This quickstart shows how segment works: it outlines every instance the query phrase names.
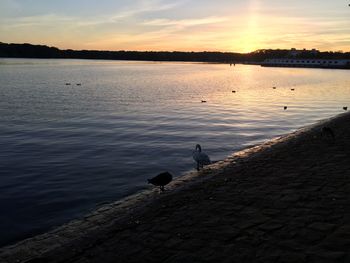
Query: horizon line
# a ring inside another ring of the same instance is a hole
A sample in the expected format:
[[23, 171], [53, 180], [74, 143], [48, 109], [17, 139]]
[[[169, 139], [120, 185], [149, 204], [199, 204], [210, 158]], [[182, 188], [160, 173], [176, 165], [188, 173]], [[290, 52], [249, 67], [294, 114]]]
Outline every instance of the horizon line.
[[[90, 51], [111, 52], [169, 52], [169, 53], [173, 52], [194, 53], [229, 53], [244, 54], [248, 54], [256, 52], [260, 50], [290, 50], [294, 49], [299, 50], [304, 50], [309, 51], [313, 50], [313, 49], [299, 48], [291, 47], [293, 48], [262, 48], [256, 49], [252, 51], [246, 52], [226, 51], [214, 50], [208, 51], [210, 50], [194, 51], [189, 51], [171, 50], [173, 51], [167, 50], [127, 50], [123, 49], [117, 50], [92, 49], [81, 49], [63, 48], [46, 44], [36, 44], [24, 42], [25, 43], [7, 43], [0, 41], [0, 44], [26, 45], [39, 46], [45, 46], [51, 48], [56, 48], [60, 50], [84, 51]], [[344, 53], [350, 53], [350, 49], [349, 51], [339, 50], [323, 50], [315, 49], [316, 50], [322, 53], [323, 52]]]

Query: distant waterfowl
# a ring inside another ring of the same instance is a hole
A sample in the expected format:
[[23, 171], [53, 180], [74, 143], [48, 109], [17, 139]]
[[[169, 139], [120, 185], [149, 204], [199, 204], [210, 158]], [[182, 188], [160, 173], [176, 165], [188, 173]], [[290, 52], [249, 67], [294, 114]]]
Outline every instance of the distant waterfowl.
[[331, 137], [333, 140], [335, 137], [335, 135], [333, 130], [329, 127], [325, 126], [326, 127], [322, 127], [321, 134], [323, 136], [327, 137]]
[[202, 151], [201, 146], [198, 144], [197, 144], [194, 151], [193, 152], [193, 159], [196, 161], [197, 165], [197, 171], [199, 171], [200, 166], [202, 169], [204, 165], [207, 165], [211, 163], [209, 156], [203, 152]]
[[343, 107], [343, 110], [347, 111], [348, 107]]
[[284, 110], [287, 110], [287, 106], [284, 106]]
[[273, 87], [273, 89], [276, 89], [276, 87]]
[[75, 84], [78, 86], [79, 86], [83, 85], [80, 83]]
[[160, 191], [164, 191], [164, 186], [171, 182], [172, 180], [172, 175], [168, 172], [163, 172], [154, 177], [150, 179], [148, 179], [148, 183], [155, 185], [160, 187]]
[[67, 86], [72, 84], [70, 83], [67, 82], [67, 83], [64, 84], [67, 85]]
[[208, 101], [204, 100], [201, 100], [201, 103], [206, 103]]
[[291, 91], [294, 91], [296, 89], [292, 88]]
[[236, 93], [236, 90], [232, 90], [232, 93]]

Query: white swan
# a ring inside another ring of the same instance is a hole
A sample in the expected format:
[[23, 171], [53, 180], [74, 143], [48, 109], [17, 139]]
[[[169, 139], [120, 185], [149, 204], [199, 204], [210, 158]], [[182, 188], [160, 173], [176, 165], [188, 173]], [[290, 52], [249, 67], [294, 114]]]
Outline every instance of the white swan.
[[194, 151], [193, 152], [193, 158], [196, 162], [197, 164], [197, 168], [198, 172], [200, 167], [204, 168], [202, 167], [205, 165], [207, 165], [211, 163], [210, 159], [208, 155], [202, 152], [201, 146], [198, 144], [197, 144]]

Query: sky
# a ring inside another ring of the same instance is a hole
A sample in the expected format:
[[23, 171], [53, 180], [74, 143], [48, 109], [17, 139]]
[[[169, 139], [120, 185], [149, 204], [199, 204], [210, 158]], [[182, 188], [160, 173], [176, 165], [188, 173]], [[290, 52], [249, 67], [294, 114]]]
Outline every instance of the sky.
[[9, 43], [23, 43], [42, 44], [65, 49], [122, 50], [185, 51], [211, 51], [250, 52], [258, 49], [277, 48], [301, 48], [338, 51], [350, 51], [350, 0], [195, 0], [62, 0], [58, 1], [42, 0], [0, 0], [0, 42]]

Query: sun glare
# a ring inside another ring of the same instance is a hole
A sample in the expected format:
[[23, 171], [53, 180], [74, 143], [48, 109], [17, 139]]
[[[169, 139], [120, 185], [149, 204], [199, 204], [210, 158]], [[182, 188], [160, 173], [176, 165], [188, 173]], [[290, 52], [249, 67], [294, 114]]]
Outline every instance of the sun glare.
[[249, 10], [249, 14], [247, 15], [245, 24], [246, 28], [241, 31], [240, 35], [237, 40], [234, 41], [233, 45], [235, 50], [239, 50], [241, 52], [247, 53], [255, 50], [259, 48], [259, 44], [260, 40], [259, 39], [260, 32], [259, 27], [259, 17], [260, 1], [258, 0], [252, 0], [250, 1]]

